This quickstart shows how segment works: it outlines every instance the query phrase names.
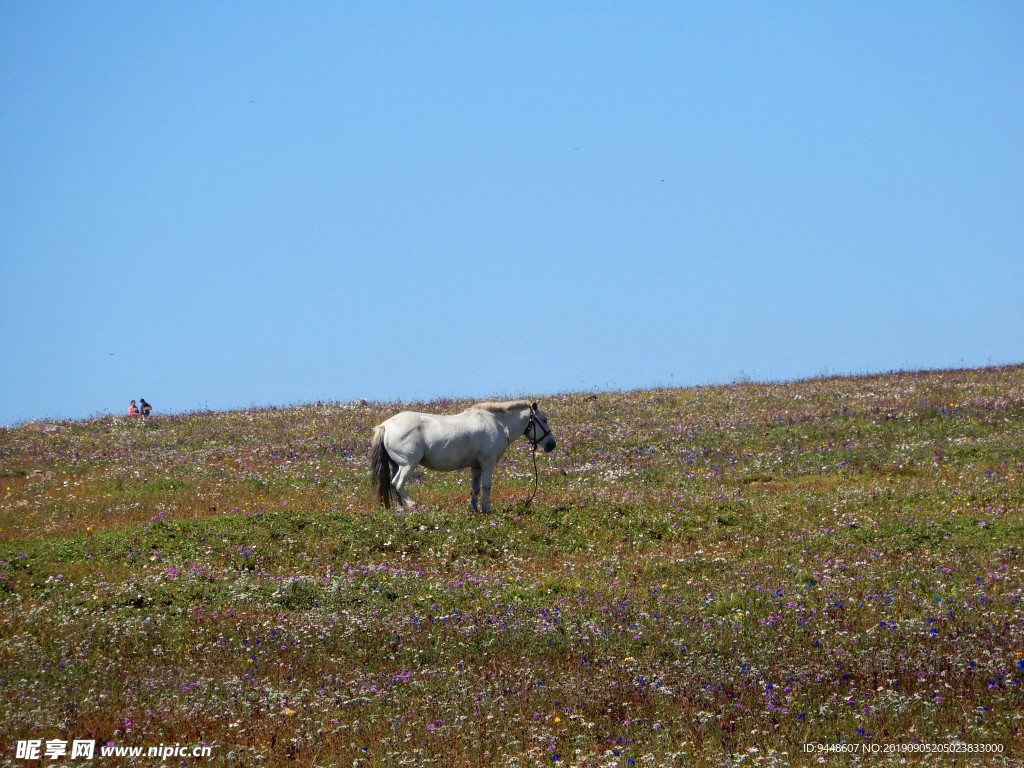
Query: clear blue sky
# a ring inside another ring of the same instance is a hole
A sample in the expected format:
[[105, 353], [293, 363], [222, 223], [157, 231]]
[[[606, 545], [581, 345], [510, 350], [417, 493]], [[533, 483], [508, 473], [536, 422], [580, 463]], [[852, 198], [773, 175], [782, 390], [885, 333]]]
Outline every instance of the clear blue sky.
[[0, 423], [118, 413], [142, 395], [163, 412], [330, 400], [532, 395], [571, 390], [678, 385], [1024, 361], [1024, 5], [1018, 2], [795, 3], [31, 2], [6, 0], [0, 11]]

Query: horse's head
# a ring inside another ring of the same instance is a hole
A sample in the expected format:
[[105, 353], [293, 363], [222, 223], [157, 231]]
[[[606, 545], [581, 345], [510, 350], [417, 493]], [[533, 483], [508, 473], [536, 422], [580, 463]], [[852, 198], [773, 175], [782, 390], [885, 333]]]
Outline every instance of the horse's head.
[[531, 407], [531, 415], [524, 434], [531, 443], [538, 447], [542, 447], [545, 453], [553, 450], [556, 446], [556, 441], [551, 431], [548, 426], [548, 421], [547, 417], [537, 404], [533, 403]]

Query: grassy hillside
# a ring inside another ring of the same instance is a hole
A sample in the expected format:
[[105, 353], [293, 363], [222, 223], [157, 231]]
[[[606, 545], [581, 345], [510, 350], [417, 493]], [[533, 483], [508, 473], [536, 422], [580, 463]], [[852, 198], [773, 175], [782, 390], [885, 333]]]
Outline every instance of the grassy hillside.
[[[372, 508], [365, 462], [371, 427], [401, 408], [394, 404], [345, 404], [162, 417], [31, 424], [0, 431], [0, 760], [14, 764], [17, 739], [93, 739], [117, 745], [210, 744], [206, 765], [847, 765], [852, 763], [1011, 764], [1024, 760], [1024, 491], [1024, 367], [1017, 367], [541, 398], [560, 447], [539, 459], [541, 488], [532, 507], [521, 506], [533, 483], [529, 445], [521, 441], [495, 472], [494, 515], [469, 514], [469, 474], [425, 473], [408, 488], [421, 505], [409, 513]], [[806, 743], [841, 744], [850, 752], [805, 752]], [[465, 402], [418, 404], [421, 410], [456, 412]]]

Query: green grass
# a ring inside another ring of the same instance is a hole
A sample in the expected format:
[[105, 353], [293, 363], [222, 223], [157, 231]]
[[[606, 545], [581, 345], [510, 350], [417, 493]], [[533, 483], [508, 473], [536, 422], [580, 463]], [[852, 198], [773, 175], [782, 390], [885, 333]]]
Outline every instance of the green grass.
[[[372, 507], [365, 464], [371, 427], [404, 406], [347, 404], [171, 416], [139, 424], [122, 419], [34, 424], [0, 430], [0, 714], [5, 735], [0, 760], [17, 765], [13, 745], [21, 739], [91, 739], [123, 745], [210, 744], [210, 765], [283, 765], [771, 765], [864, 764], [1010, 765], [1023, 759], [1024, 677], [1024, 511], [1019, 464], [1024, 453], [1024, 367], [986, 369], [541, 398], [560, 447], [540, 459], [541, 489], [531, 507], [532, 461], [525, 441], [511, 450], [495, 473], [494, 515], [470, 514], [468, 474], [421, 473], [409, 489], [420, 505], [409, 513]], [[804, 753], [807, 742], [846, 745], [858, 753]], [[438, 402], [411, 407], [453, 413], [468, 403]], [[913, 753], [923, 744], [963, 752]]]

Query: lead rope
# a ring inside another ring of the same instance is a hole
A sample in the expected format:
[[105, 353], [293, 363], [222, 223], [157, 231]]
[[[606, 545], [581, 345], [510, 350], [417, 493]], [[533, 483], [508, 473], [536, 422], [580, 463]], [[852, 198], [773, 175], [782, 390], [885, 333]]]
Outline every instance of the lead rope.
[[[539, 473], [537, 465], [537, 460], [536, 456], [537, 452], [537, 442], [531, 439], [534, 474], [535, 481], [534, 488], [529, 498], [523, 504], [524, 508], [528, 508], [534, 499], [539, 485]], [[530, 425], [535, 423], [533, 414], [531, 412]], [[527, 431], [530, 429], [528, 424]]]
[[535, 485], [530, 497], [525, 501], [524, 506], [528, 508], [532, 503], [537, 491], [539, 483], [539, 475], [537, 465], [537, 460], [536, 456], [537, 452], [537, 444], [533, 443], [532, 455], [533, 457], [533, 465], [535, 473]]

